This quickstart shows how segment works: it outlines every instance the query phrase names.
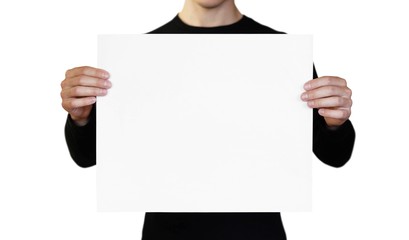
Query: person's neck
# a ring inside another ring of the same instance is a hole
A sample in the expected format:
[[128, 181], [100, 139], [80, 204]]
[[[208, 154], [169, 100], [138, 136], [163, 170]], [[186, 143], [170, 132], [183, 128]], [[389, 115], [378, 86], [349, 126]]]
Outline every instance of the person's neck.
[[213, 27], [229, 25], [239, 21], [242, 17], [242, 15], [237, 8], [233, 1], [226, 1], [219, 5], [209, 8], [201, 6], [199, 4], [186, 0], [183, 9], [178, 15], [181, 20], [188, 25], [198, 27]]

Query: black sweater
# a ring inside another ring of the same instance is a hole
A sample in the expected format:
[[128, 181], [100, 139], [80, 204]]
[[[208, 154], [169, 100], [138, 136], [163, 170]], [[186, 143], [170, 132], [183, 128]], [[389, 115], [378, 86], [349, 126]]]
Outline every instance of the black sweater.
[[[207, 239], [216, 240], [220, 239], [229, 240], [248, 240], [287, 239], [282, 223], [280, 213], [146, 213], [143, 231], [143, 240], [168, 240], [173, 239], [182, 240], [186, 239], [193, 240]], [[355, 131], [349, 120], [336, 130], [331, 130], [327, 128], [324, 118], [318, 114], [317, 109], [313, 109], [313, 152], [323, 162], [334, 167], [341, 167], [348, 161], [352, 153], [355, 137]], [[81, 127], [76, 126], [68, 115], [65, 127], [65, 137], [72, 158], [80, 167], [89, 167], [96, 164], [96, 121], [95, 116], [96, 106], [94, 106], [88, 125]], [[258, 23], [252, 19], [244, 16], [237, 22], [230, 25], [210, 28], [189, 26], [182, 22], [177, 15], [172, 21], [149, 33], [154, 34], [179, 33], [190, 34], [194, 33], [201, 34], [221, 33], [228, 34], [285, 34]], [[314, 78], [318, 78], [314, 67], [313, 72]]]

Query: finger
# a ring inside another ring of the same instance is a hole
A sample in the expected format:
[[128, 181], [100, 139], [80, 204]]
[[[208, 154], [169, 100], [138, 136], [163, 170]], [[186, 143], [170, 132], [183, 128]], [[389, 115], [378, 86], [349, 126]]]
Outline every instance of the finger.
[[304, 92], [301, 96], [301, 99], [305, 101], [334, 96], [338, 96], [350, 98], [352, 94], [352, 92], [348, 87], [330, 86], [325, 86]]
[[328, 76], [324, 76], [326, 77], [322, 77], [311, 80], [304, 84], [304, 89], [306, 90], [310, 90], [325, 86], [338, 86], [343, 87], [347, 86], [347, 84], [346, 80], [338, 77]]
[[72, 112], [74, 109], [83, 107], [91, 105], [95, 103], [96, 101], [96, 97], [87, 97], [85, 98], [73, 98], [65, 99], [62, 103], [62, 107], [68, 112]]
[[108, 79], [109, 77], [109, 73], [106, 71], [105, 70], [87, 66], [81, 66], [83, 67], [78, 67], [68, 70], [65, 75], [67, 77], [65, 78], [70, 78], [82, 75], [84, 75], [92, 77], [100, 78], [104, 79]]
[[325, 108], [344, 107], [348, 107], [348, 108], [352, 106], [352, 100], [348, 98], [342, 97], [327, 97], [329, 98], [324, 98], [312, 100], [307, 102], [308, 106], [312, 108]]
[[67, 98], [86, 97], [103, 96], [107, 95], [107, 89], [97, 88], [93, 87], [89, 87], [75, 86], [77, 87], [67, 88], [62, 90], [61, 93], [61, 98], [65, 99]]
[[63, 81], [61, 85], [62, 88], [67, 88], [77, 86], [84, 86], [102, 88], [109, 89], [112, 85], [112, 83], [108, 80], [84, 75], [80, 75], [75, 77], [69, 78]]
[[349, 109], [335, 109], [337, 110], [332, 109], [328, 109], [322, 108], [323, 109], [319, 109], [318, 113], [322, 116], [324, 117], [338, 119], [347, 119], [349, 118], [351, 114], [351, 110]]

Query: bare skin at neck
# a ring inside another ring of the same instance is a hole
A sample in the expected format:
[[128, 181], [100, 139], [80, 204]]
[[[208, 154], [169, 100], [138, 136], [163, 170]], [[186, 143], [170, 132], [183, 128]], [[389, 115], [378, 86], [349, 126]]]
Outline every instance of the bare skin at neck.
[[229, 25], [238, 22], [242, 17], [242, 15], [236, 6], [234, 0], [185, 0], [184, 6], [182, 10], [179, 14], [179, 18], [188, 25], [198, 27], [213, 27]]

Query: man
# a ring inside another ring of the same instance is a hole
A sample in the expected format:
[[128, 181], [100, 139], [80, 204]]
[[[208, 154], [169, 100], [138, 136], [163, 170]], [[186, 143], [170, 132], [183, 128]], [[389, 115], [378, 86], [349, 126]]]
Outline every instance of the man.
[[[257, 240], [266, 239], [287, 239], [281, 220], [280, 213], [146, 213], [143, 231], [143, 240], [158, 239], [232, 239], [236, 240], [245, 239]], [[344, 79], [330, 76], [318, 78], [314, 68], [314, 79], [306, 82], [304, 86], [305, 91], [300, 96], [314, 112], [313, 139], [313, 151], [320, 160], [329, 165], [336, 167], [341, 167], [349, 160], [354, 145], [355, 133], [349, 118], [351, 113], [352, 102], [351, 97], [352, 93]], [[67, 143], [72, 157], [79, 166], [86, 167], [95, 165], [95, 138], [95, 108], [96, 96], [105, 96], [112, 85], [109, 79], [109, 73], [101, 69], [89, 67], [79, 67], [66, 71], [66, 77], [61, 84], [62, 107], [69, 113], [65, 129]], [[173, 20], [161, 27], [151, 32], [152, 34], [173, 33], [221, 33], [278, 34], [282, 33], [262, 25], [241, 14], [233, 0], [186, 0], [183, 9]]]

